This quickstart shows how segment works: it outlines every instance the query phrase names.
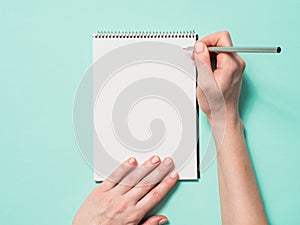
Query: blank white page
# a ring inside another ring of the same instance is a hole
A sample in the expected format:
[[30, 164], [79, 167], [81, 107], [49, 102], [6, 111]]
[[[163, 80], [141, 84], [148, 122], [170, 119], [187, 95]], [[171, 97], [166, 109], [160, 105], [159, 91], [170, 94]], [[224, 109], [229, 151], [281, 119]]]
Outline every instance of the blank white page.
[[[196, 97], [196, 70], [194, 64], [190, 58], [190, 54], [182, 50], [181, 54], [166, 55], [163, 48], [155, 50], [158, 60], [147, 59], [147, 52], [142, 52], [153, 44], [153, 50], [161, 43], [171, 44], [169, 49], [173, 49], [171, 45], [179, 46], [180, 48], [194, 45], [197, 36], [193, 32], [180, 34], [159, 34], [155, 37], [150, 37], [150, 34], [125, 34], [93, 34], [93, 64], [94, 122], [94, 181], [103, 181], [120, 163], [131, 157], [135, 157], [140, 165], [144, 161], [153, 155], [158, 155], [162, 159], [167, 156], [173, 157], [175, 169], [179, 174], [179, 180], [192, 180], [198, 178], [198, 151], [198, 119]], [[168, 60], [172, 61], [174, 56], [181, 62], [170, 64]], [[180, 68], [179, 64], [184, 61], [188, 62], [183, 65], [185, 69]], [[163, 54], [166, 60], [159, 59]]]

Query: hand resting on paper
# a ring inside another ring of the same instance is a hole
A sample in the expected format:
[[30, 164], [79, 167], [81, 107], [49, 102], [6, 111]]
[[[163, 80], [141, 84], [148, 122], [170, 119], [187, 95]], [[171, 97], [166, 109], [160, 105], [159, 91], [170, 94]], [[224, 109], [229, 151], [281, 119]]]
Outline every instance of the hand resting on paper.
[[[162, 200], [162, 199], [175, 184], [178, 179], [178, 174], [172, 170], [174, 166], [173, 162], [171, 158], [166, 158], [162, 161], [158, 156], [154, 156], [139, 166], [137, 166], [137, 162], [133, 157], [122, 163], [102, 184], [98, 185], [88, 197], [78, 211], [72, 225], [138, 225], [145, 215], [158, 203]], [[163, 224], [168, 221], [166, 217], [158, 215], [148, 218], [140, 224], [147, 225], [154, 225]]]

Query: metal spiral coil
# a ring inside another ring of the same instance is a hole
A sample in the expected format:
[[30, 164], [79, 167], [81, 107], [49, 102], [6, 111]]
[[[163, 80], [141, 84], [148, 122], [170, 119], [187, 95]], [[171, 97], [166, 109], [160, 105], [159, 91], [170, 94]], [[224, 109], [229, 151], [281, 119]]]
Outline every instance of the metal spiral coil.
[[131, 39], [138, 38], [195, 38], [196, 34], [194, 30], [190, 31], [98, 31], [95, 35], [94, 33], [93, 38], [109, 39], [120, 38], [133, 38]]

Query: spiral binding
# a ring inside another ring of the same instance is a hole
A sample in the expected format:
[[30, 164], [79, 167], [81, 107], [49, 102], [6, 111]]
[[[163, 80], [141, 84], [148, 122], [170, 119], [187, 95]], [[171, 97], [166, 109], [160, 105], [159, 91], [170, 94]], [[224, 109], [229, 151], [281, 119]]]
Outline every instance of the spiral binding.
[[194, 30], [191, 31], [128, 31], [98, 31], [96, 35], [95, 33], [93, 36], [95, 38], [110, 38], [108, 39], [115, 38], [195, 38], [197, 34], [196, 34]]

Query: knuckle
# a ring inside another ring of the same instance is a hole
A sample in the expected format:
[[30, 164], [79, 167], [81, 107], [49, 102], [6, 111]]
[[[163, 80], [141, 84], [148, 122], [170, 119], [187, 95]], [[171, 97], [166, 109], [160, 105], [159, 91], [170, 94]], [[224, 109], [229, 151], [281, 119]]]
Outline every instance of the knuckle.
[[126, 186], [133, 186], [135, 182], [136, 178], [132, 175], [128, 175], [126, 179], [127, 180], [125, 180], [122, 182], [121, 183]]
[[133, 211], [135, 212], [130, 213], [130, 215], [128, 215], [127, 220], [128, 223], [131, 224], [137, 224], [140, 220], [141, 219], [140, 212], [137, 210]]
[[224, 29], [221, 33], [221, 35], [227, 38], [230, 38], [230, 35], [229, 31], [225, 30]]
[[161, 174], [165, 173], [165, 172], [167, 169], [167, 167], [163, 166], [159, 167], [157, 169], [157, 174]]
[[162, 182], [162, 186], [163, 185], [167, 187], [171, 186], [169, 185], [175, 183], [173, 182], [174, 180], [169, 178], [168, 176], [168, 178], [163, 180]]
[[119, 172], [121, 174], [125, 173], [130, 170], [130, 165], [126, 164], [122, 164], [120, 167]]
[[153, 188], [151, 187], [153, 186], [151, 181], [149, 180], [143, 180], [145, 181], [141, 182], [141, 186], [140, 184], [141, 188], [149, 189]]
[[123, 213], [128, 207], [128, 206], [127, 202], [123, 201], [119, 203], [118, 203], [115, 208], [115, 213], [116, 215], [119, 214]]
[[220, 35], [220, 39], [222, 43], [222, 45], [227, 46], [232, 46], [232, 44], [231, 37], [229, 31], [225, 30], [223, 31], [221, 31]]
[[167, 173], [172, 169], [174, 165], [172, 161], [169, 165], [164, 165], [160, 167], [157, 168], [157, 174], [158, 172], [157, 176], [158, 175], [157, 177], [161, 177], [161, 175], [163, 175]]
[[119, 181], [118, 177], [116, 173], [112, 174], [106, 179], [110, 182], [117, 183]]
[[244, 71], [246, 67], [246, 63], [242, 58], [241, 61], [241, 67], [242, 71]]
[[237, 54], [237, 58], [236, 58], [239, 65], [239, 67], [243, 72], [245, 70], [246, 66], [246, 64], [244, 60], [238, 55]]
[[157, 191], [153, 191], [152, 196], [152, 198], [156, 201], [160, 201], [161, 200], [163, 196], [162, 196], [161, 192]]
[[230, 65], [231, 66], [226, 67], [228, 68], [228, 72], [232, 74], [236, 73], [237, 70], [238, 72], [239, 67], [238, 62], [233, 61]]
[[239, 66], [238, 62], [236, 62], [232, 64], [232, 71], [235, 72], [239, 70]]

